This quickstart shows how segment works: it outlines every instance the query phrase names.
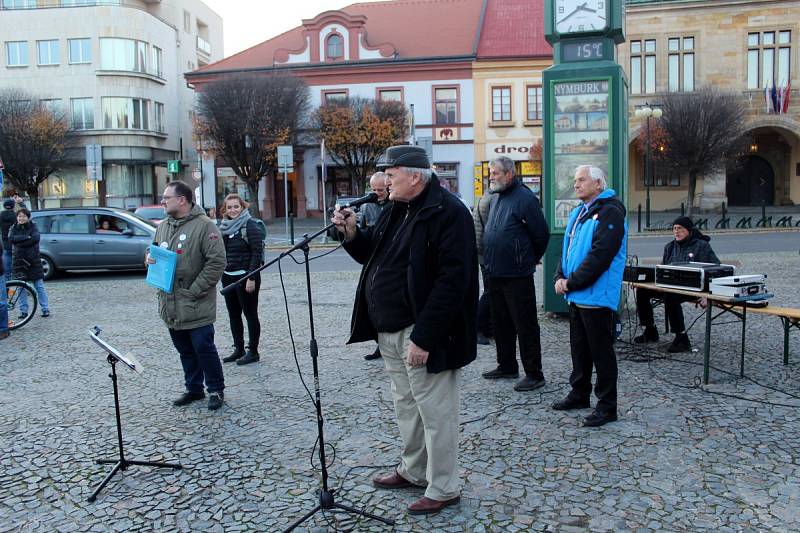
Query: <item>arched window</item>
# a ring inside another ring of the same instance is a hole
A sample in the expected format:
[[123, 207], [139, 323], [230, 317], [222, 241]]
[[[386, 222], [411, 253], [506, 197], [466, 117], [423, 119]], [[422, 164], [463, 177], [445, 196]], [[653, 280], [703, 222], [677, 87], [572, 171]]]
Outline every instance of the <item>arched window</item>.
[[327, 57], [330, 59], [339, 59], [343, 57], [343, 40], [341, 35], [334, 34], [327, 38]]

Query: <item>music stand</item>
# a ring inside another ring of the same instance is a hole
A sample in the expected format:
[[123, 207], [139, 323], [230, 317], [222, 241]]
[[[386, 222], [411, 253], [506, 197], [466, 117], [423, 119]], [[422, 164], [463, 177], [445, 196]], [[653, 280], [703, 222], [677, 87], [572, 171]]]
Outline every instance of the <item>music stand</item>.
[[148, 466], [164, 468], [183, 469], [181, 464], [132, 460], [125, 459], [122, 435], [116, 368], [117, 362], [121, 362], [130, 369], [138, 373], [142, 372], [142, 365], [130, 354], [123, 355], [112, 346], [99, 337], [101, 330], [98, 326], [94, 326], [93, 331], [89, 332], [90, 338], [107, 353], [107, 360], [112, 370], [109, 376], [112, 380], [114, 397], [119, 455], [118, 459], [97, 459], [96, 464], [116, 464], [88, 498], [88, 502], [94, 502], [101, 491], [119, 470], [126, 470], [130, 465]]

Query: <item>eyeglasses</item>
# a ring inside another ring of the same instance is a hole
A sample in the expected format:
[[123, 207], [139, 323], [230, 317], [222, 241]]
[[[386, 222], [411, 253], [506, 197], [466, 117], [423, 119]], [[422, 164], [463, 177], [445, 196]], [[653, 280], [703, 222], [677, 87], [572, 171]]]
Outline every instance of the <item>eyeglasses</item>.
[[176, 196], [170, 196], [164, 195], [166, 196], [161, 196], [160, 201], [160, 203], [166, 203], [167, 200], [178, 197]]

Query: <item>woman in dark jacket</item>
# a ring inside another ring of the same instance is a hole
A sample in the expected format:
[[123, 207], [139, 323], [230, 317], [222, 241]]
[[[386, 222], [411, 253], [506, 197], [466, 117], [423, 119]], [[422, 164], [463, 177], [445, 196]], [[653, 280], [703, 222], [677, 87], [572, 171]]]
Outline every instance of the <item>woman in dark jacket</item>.
[[[225, 199], [222, 211], [223, 218], [219, 225], [225, 244], [227, 260], [221, 283], [226, 286], [240, 279], [247, 273], [259, 267], [263, 259], [263, 245], [265, 234], [263, 222], [253, 218], [247, 210], [249, 204], [236, 194], [229, 194]], [[238, 366], [256, 362], [260, 359], [258, 348], [260, 333], [260, 323], [258, 315], [258, 295], [261, 282], [259, 273], [238, 286], [236, 290], [224, 295], [235, 349], [232, 354], [222, 360], [226, 362], [236, 361]], [[245, 351], [242, 313], [247, 321], [249, 343], [247, 351]]]
[[[694, 298], [667, 293], [658, 293], [645, 289], [637, 289], [636, 293], [637, 301], [637, 312], [640, 323], [644, 328], [643, 334], [634, 338], [634, 343], [643, 343], [659, 341], [658, 331], [654, 324], [652, 298], [662, 298], [670, 327], [675, 334], [675, 338], [669, 346], [668, 351], [673, 353], [691, 350], [691, 346], [688, 336], [685, 331], [685, 325], [681, 304]], [[665, 245], [662, 261], [665, 265], [682, 262], [698, 262], [719, 264], [720, 261], [709, 244], [710, 238], [697, 230], [689, 217], [680, 216], [673, 223], [673, 234], [675, 239]]]
[[[27, 208], [21, 208], [17, 213], [17, 223], [10, 228], [8, 236], [13, 248], [12, 267], [13, 273], [12, 278], [31, 282], [37, 291], [42, 312], [41, 317], [50, 317], [48, 298], [43, 281], [43, 270], [39, 248], [40, 236], [38, 229], [34, 222], [30, 220], [31, 214]], [[21, 319], [28, 315], [28, 304], [26, 295], [23, 291], [20, 301]]]

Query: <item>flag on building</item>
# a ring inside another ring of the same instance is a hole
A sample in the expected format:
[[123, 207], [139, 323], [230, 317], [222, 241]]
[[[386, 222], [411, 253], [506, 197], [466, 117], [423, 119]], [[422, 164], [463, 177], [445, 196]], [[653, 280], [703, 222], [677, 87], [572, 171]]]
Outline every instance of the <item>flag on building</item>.
[[787, 85], [783, 89], [783, 99], [781, 111], [783, 113], [788, 113], [789, 106], [791, 98], [791, 83], [787, 81]]
[[771, 92], [771, 101], [772, 109], [774, 113], [780, 113], [781, 109], [778, 102], [778, 88], [774, 80], [773, 81]]
[[774, 111], [771, 105], [771, 90], [768, 81], [765, 86], [765, 91], [764, 96], [765, 94], [766, 113], [770, 113]]

